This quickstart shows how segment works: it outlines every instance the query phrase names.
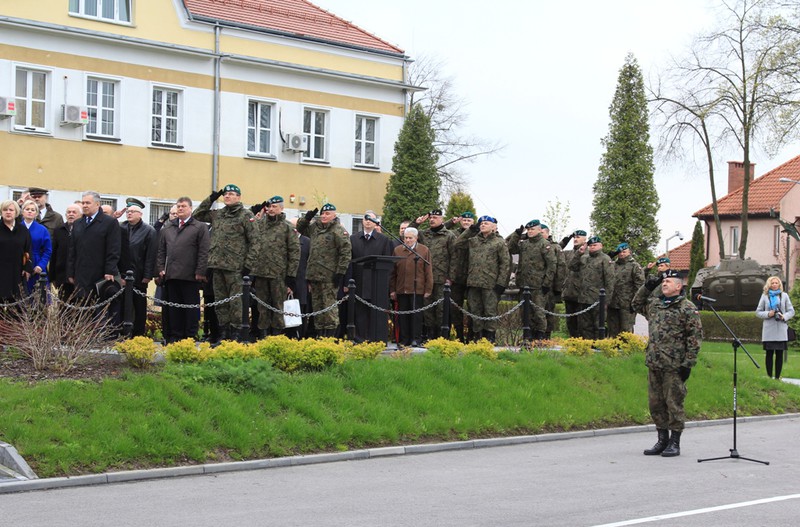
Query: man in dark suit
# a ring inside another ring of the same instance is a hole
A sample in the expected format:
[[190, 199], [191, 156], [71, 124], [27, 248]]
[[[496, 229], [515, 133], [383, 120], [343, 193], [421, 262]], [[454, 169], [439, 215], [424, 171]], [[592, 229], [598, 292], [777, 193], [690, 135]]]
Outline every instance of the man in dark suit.
[[[295, 230], [295, 234], [299, 237], [300, 251], [300, 259], [296, 275], [294, 295], [299, 301], [301, 309], [301, 313], [305, 314], [310, 312], [310, 298], [306, 276], [306, 271], [310, 249], [310, 239]], [[311, 337], [311, 331], [314, 327], [310, 325], [310, 318], [303, 317], [301, 326], [287, 330], [287, 334], [292, 338], [301, 338]], [[296, 226], [297, 218], [292, 218], [290, 221], [293, 227]]]
[[59, 298], [63, 301], [67, 301], [70, 297], [75, 289], [73, 284], [69, 283], [67, 279], [67, 262], [69, 254], [70, 239], [72, 235], [72, 230], [75, 224], [82, 216], [81, 206], [74, 202], [66, 207], [66, 222], [54, 230], [52, 242], [52, 254], [49, 266], [49, 276], [52, 282], [58, 289]]

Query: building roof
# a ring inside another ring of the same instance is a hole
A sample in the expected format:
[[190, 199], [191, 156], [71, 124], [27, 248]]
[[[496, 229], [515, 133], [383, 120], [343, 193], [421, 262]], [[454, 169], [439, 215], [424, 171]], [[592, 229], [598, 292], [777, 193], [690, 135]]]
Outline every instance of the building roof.
[[[750, 182], [748, 201], [748, 216], [768, 216], [771, 208], [778, 214], [780, 210], [780, 203], [784, 196], [792, 189], [793, 185], [789, 183], [782, 183], [777, 180], [785, 177], [793, 180], [800, 181], [800, 157], [799, 155]], [[743, 186], [718, 200], [718, 211], [720, 216], [736, 216], [741, 215]], [[692, 215], [700, 219], [713, 217], [712, 205], [710, 204]]]
[[[674, 248], [669, 250], [670, 268], [679, 271], [690, 270], [691, 255], [692, 241], [690, 240]], [[662, 254], [657, 257], [663, 257], [667, 254]]]
[[250, 29], [350, 47], [394, 54], [403, 54], [403, 50], [306, 0], [182, 0], [191, 19], [209, 22], [219, 22], [224, 25], [240, 26]]

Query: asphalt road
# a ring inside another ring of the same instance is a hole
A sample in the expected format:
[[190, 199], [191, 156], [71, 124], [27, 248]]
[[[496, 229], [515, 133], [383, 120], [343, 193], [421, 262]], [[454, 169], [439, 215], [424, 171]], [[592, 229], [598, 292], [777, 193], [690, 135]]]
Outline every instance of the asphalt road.
[[[500, 525], [583, 526], [650, 524], [660, 526], [795, 526], [800, 524], [800, 417], [738, 422], [738, 455], [769, 461], [768, 465], [728, 457], [733, 443], [732, 424], [687, 428], [682, 443], [682, 456], [672, 459], [642, 456], [642, 450], [652, 445], [656, 434], [650, 431], [508, 446], [311, 465], [0, 495], [0, 523], [4, 526], [194, 526], [445, 526]], [[719, 457], [723, 460], [698, 463], [698, 458]]]

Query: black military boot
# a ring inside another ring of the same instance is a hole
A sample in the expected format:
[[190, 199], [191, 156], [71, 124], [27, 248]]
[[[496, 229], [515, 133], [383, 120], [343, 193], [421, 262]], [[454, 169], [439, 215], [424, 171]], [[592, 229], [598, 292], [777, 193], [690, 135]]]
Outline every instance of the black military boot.
[[657, 429], [658, 436], [658, 440], [653, 447], [643, 451], [644, 455], [658, 455], [662, 454], [667, 447], [669, 442], [669, 431], [666, 429]]
[[671, 436], [667, 445], [667, 446], [661, 454], [662, 457], [675, 457], [680, 455], [680, 438], [682, 432], [678, 431], [672, 431]]
[[495, 331], [484, 331], [484, 336], [489, 342], [493, 344], [495, 343], [496, 333]]
[[544, 332], [539, 330], [535, 330], [533, 336], [533, 340], [543, 340], [544, 338]]

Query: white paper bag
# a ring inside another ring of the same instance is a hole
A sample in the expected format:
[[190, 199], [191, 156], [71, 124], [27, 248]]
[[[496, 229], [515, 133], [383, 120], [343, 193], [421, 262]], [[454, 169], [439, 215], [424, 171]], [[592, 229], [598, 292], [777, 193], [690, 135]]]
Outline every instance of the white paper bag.
[[291, 313], [297, 315], [301, 315], [301, 310], [299, 300], [294, 298], [289, 294], [289, 298], [285, 301], [283, 306], [284, 316], [284, 323], [286, 328], [291, 328], [300, 326], [302, 324], [302, 320], [300, 316], [293, 316], [288, 313]]

